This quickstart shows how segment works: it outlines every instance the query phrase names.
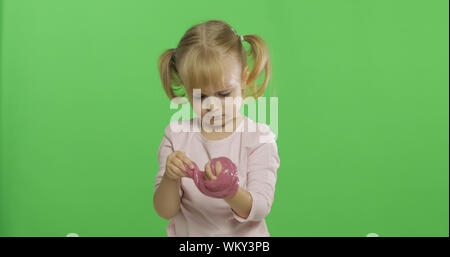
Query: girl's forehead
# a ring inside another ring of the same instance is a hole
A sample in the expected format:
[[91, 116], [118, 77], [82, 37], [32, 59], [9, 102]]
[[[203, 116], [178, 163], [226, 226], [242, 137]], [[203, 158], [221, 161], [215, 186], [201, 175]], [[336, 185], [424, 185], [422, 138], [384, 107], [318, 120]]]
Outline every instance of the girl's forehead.
[[199, 86], [195, 86], [191, 89], [200, 89], [202, 93], [208, 94], [212, 94], [218, 92], [227, 91], [235, 88], [239, 86], [240, 85], [240, 81], [238, 77], [238, 74], [228, 73], [228, 75], [224, 80], [223, 78], [223, 83], [220, 85]]
[[[194, 87], [193, 90], [196, 89], [203, 94], [215, 94], [215, 93], [228, 91], [234, 89], [234, 88], [239, 85], [235, 83], [229, 84], [231, 83], [228, 83], [224, 85], [215, 86], [217, 85], [212, 86], [198, 87]], [[193, 93], [192, 91], [191, 93]]]
[[215, 69], [209, 70], [200, 70], [198, 73], [194, 72], [193, 74], [187, 73], [187, 81], [189, 81], [187, 87], [191, 92], [189, 93], [193, 94], [194, 89], [200, 89], [202, 94], [212, 95], [213, 94], [231, 89], [240, 86], [241, 70], [241, 66], [232, 55], [226, 56], [221, 60], [220, 65], [221, 74], [215, 73]]

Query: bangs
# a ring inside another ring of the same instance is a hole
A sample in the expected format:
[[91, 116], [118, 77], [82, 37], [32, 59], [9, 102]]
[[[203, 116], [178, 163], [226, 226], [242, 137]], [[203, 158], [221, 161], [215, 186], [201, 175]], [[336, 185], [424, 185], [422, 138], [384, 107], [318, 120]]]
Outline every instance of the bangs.
[[183, 84], [191, 89], [198, 88], [202, 89], [207, 88], [221, 89], [224, 88], [224, 79], [223, 55], [218, 51], [205, 48], [197, 48], [191, 50], [183, 59], [183, 63], [181, 64], [180, 73], [183, 78]]

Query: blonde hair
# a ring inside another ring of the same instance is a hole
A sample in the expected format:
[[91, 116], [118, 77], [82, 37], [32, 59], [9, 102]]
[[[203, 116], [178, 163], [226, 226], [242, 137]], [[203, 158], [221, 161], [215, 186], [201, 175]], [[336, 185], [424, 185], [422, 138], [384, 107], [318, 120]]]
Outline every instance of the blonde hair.
[[[244, 69], [247, 64], [247, 55], [251, 56], [253, 63], [253, 67], [248, 76], [247, 83], [243, 89], [242, 97], [251, 96], [257, 98], [263, 95], [271, 75], [271, 62], [267, 45], [262, 38], [254, 34], [246, 35], [242, 35], [244, 41], [250, 44], [250, 51], [248, 54], [241, 41], [239, 35], [236, 34], [231, 26], [225, 22], [220, 20], [210, 20], [204, 23], [198, 24], [188, 29], [178, 44], [177, 48], [165, 50], [160, 56], [158, 60], [158, 67], [163, 87], [170, 100], [175, 97], [180, 96], [186, 96], [186, 93], [178, 93], [183, 90], [183, 86], [198, 87], [209, 85], [222, 85], [223, 73], [223, 67], [221, 63], [221, 58], [225, 56], [233, 56], [242, 64], [241, 80], [244, 75]], [[257, 78], [265, 71], [264, 81], [260, 84], [256, 86]]]

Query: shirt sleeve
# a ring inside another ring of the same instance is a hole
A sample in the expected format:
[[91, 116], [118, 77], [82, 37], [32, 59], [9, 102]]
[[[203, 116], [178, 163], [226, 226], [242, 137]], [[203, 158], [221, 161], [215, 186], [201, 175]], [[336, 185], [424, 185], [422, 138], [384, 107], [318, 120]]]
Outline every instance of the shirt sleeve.
[[275, 139], [267, 142], [261, 143], [249, 153], [248, 160], [247, 190], [250, 194], [252, 198], [252, 206], [248, 217], [245, 219], [239, 216], [233, 211], [232, 211], [234, 218], [240, 222], [263, 220], [270, 212], [274, 197], [275, 187], [277, 176], [277, 171], [280, 165], [280, 158], [279, 158], [277, 145]]
[[[158, 171], [156, 175], [154, 187], [154, 192], [155, 192], [162, 180], [165, 170], [167, 158], [174, 150], [170, 130], [170, 126], [167, 126], [164, 131], [164, 135], [158, 149]], [[179, 193], [180, 197], [182, 196], [183, 192], [182, 187], [181, 189], [181, 184], [180, 182]]]

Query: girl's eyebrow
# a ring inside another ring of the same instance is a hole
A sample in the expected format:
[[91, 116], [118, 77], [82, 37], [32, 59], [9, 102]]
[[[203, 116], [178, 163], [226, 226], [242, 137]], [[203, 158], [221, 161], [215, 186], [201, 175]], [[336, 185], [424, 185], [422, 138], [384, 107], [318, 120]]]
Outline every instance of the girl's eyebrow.
[[228, 87], [230, 88], [223, 89], [217, 92], [221, 93], [226, 92], [233, 89], [235, 87]]
[[[228, 87], [230, 88], [222, 89], [219, 91], [216, 92], [218, 93], [223, 93], [231, 90], [235, 87]], [[202, 93], [201, 93], [201, 95], [206, 95]]]

